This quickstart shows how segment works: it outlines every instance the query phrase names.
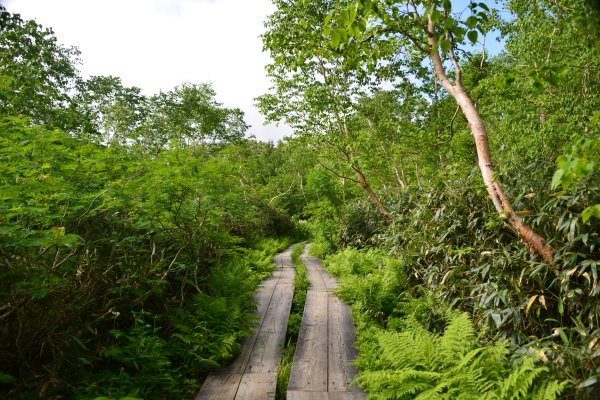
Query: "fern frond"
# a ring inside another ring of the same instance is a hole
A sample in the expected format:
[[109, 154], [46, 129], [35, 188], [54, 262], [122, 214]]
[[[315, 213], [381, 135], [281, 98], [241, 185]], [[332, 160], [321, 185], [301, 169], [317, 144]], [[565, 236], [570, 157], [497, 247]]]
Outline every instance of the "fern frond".
[[424, 391], [414, 398], [417, 400], [456, 400], [461, 396], [465, 399], [474, 400], [478, 400], [478, 397], [471, 395], [467, 397], [463, 397], [466, 393], [463, 388], [459, 385], [455, 385], [451, 380], [443, 379], [434, 387]]
[[393, 369], [425, 369], [427, 370], [432, 368], [430, 362], [435, 351], [437, 338], [432, 334], [423, 329], [398, 333], [383, 333], [378, 337], [379, 343], [383, 353], [381, 357], [389, 362]]
[[460, 354], [460, 359], [453, 369], [460, 371], [466, 368], [473, 369], [478, 367], [478, 362], [481, 357], [481, 353], [487, 353], [487, 348], [483, 347], [479, 347], [469, 351], [465, 354]]
[[441, 378], [442, 374], [434, 372], [410, 370], [402, 370], [400, 371], [372, 371], [361, 373], [357, 379], [358, 383], [369, 393], [377, 393], [377, 398], [384, 399], [395, 399], [399, 400], [408, 399], [412, 399], [417, 394], [434, 386]]
[[547, 368], [543, 367], [535, 367], [534, 362], [532, 358], [527, 357], [523, 361], [520, 366], [506, 377], [501, 384], [500, 398], [504, 400], [515, 400], [525, 398], [529, 392], [535, 379], [543, 372], [547, 371]]
[[475, 340], [475, 331], [472, 323], [467, 313], [461, 313], [451, 318], [440, 340], [440, 356], [446, 359], [456, 359], [468, 351], [474, 346]]
[[545, 383], [534, 391], [531, 396], [532, 400], [554, 400], [560, 395], [567, 385], [568, 381], [559, 382], [555, 381], [550, 381]]

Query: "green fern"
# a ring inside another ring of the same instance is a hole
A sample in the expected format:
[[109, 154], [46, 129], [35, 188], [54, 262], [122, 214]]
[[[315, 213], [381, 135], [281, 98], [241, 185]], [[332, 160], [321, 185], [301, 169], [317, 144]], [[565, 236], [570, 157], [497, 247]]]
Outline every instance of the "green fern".
[[421, 327], [411, 327], [400, 333], [380, 331], [375, 334], [380, 353], [377, 362], [370, 364], [371, 369], [361, 373], [357, 379], [359, 383], [369, 394], [369, 398], [375, 399], [458, 400], [515, 400], [520, 399], [543, 400], [555, 400], [567, 383], [543, 382], [548, 368], [537, 367], [532, 357], [524, 357], [514, 369], [507, 359], [508, 352], [506, 343], [501, 341], [491, 345], [480, 345], [472, 322], [467, 313], [458, 313], [450, 317], [443, 335], [438, 336]]
[[475, 345], [475, 331], [467, 313], [461, 313], [452, 319], [447, 326], [443, 336], [439, 339], [440, 354], [454, 358], [467, 352]]

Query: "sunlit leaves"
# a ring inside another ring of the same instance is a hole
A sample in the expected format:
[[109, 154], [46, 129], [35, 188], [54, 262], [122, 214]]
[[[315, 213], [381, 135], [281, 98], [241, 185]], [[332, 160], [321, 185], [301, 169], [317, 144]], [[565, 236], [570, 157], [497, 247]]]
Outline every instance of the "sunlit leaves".
[[467, 32], [467, 36], [471, 42], [471, 43], [475, 44], [477, 42], [478, 36], [478, 32], [474, 30]]
[[588, 178], [596, 168], [596, 161], [594, 156], [597, 149], [598, 144], [588, 139], [582, 139], [570, 148], [570, 152], [562, 155], [558, 157], [556, 163], [558, 168], [554, 174], [552, 180], [552, 189], [556, 189], [560, 187], [564, 190], [572, 190], [577, 183], [584, 179]]
[[589, 219], [593, 217], [600, 220], [600, 204], [595, 204], [597, 205], [591, 206], [589, 207], [584, 210], [581, 215], [582, 216], [582, 220], [585, 224]]
[[65, 108], [71, 103], [70, 99], [78, 74], [76, 68], [79, 53], [77, 49], [64, 47], [58, 43], [52, 29], [45, 29], [34, 21], [25, 21], [17, 14], [0, 11], [0, 115], [25, 115], [31, 117], [35, 122], [54, 127], [69, 128], [76, 123]]

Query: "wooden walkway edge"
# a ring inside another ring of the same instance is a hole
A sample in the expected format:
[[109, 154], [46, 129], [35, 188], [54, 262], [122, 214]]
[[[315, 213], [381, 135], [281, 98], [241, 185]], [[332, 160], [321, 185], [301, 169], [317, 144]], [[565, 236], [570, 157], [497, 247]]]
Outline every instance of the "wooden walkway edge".
[[[338, 299], [331, 291], [337, 287], [337, 281], [322, 268], [320, 260], [307, 254], [310, 244], [301, 256], [310, 282], [286, 396], [288, 400], [357, 400], [365, 398], [365, 394], [358, 387], [349, 387], [358, 372], [352, 363], [357, 354], [353, 346], [356, 336], [349, 306]], [[277, 369], [279, 365], [284, 344], [293, 295], [293, 280], [295, 272], [292, 267], [291, 247], [274, 258], [277, 266], [272, 276], [264, 281], [255, 296], [257, 303], [258, 325], [253, 334], [244, 340], [241, 353], [228, 365], [208, 376], [195, 400], [271, 400], [275, 398]]]
[[285, 339], [288, 321], [292, 303], [294, 270], [291, 262], [291, 247], [275, 257], [276, 269], [270, 277], [262, 282], [260, 288], [255, 296], [257, 302], [258, 326], [254, 333], [243, 342], [241, 352], [230, 364], [211, 374], [205, 381], [195, 400], [252, 400], [275, 399], [277, 369], [280, 362]]
[[319, 259], [308, 255], [309, 244], [302, 257], [310, 283], [289, 382], [287, 390], [287, 400], [341, 400], [364, 399], [365, 395], [357, 386], [349, 387], [358, 372], [352, 362], [357, 354], [353, 344], [356, 340], [355, 329], [351, 316], [350, 307], [338, 299], [331, 291], [337, 287], [337, 281], [324, 270]]

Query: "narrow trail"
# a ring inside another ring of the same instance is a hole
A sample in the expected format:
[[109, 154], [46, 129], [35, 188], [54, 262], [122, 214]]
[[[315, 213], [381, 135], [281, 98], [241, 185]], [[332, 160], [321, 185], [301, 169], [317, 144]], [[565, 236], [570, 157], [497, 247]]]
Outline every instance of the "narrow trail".
[[308, 291], [298, 340], [287, 391], [287, 400], [336, 400], [365, 399], [365, 394], [355, 386], [350, 389], [349, 385], [355, 378], [357, 371], [352, 362], [357, 354], [353, 344], [356, 340], [355, 329], [351, 316], [350, 307], [337, 298], [331, 291], [337, 287], [337, 281], [324, 270], [319, 259], [308, 255], [309, 244], [301, 258], [305, 266], [310, 284]]
[[295, 273], [292, 267], [291, 248], [289, 248], [275, 257], [276, 267], [273, 274], [268, 279], [264, 280], [255, 296], [257, 303], [258, 325], [256, 331], [243, 342], [241, 353], [228, 365], [210, 375], [206, 380], [195, 400], [250, 400], [275, 399], [277, 368], [280, 362], [285, 339], [288, 320], [290, 312], [293, 294], [293, 280]]
[[[350, 307], [333, 295], [332, 290], [337, 287], [337, 281], [323, 269], [320, 260], [308, 255], [308, 244], [302, 257], [310, 283], [287, 391], [287, 400], [338, 400], [365, 399], [365, 394], [356, 387], [348, 388], [357, 372], [352, 363], [357, 354], [353, 346], [355, 339], [355, 331], [350, 312]], [[231, 363], [208, 376], [195, 400], [262, 400], [275, 398], [277, 369], [279, 365], [284, 344], [294, 289], [293, 280], [295, 274], [291, 258], [291, 247], [274, 258], [277, 266], [272, 276], [263, 281], [255, 296], [258, 306], [258, 329], [243, 342], [241, 352]]]

